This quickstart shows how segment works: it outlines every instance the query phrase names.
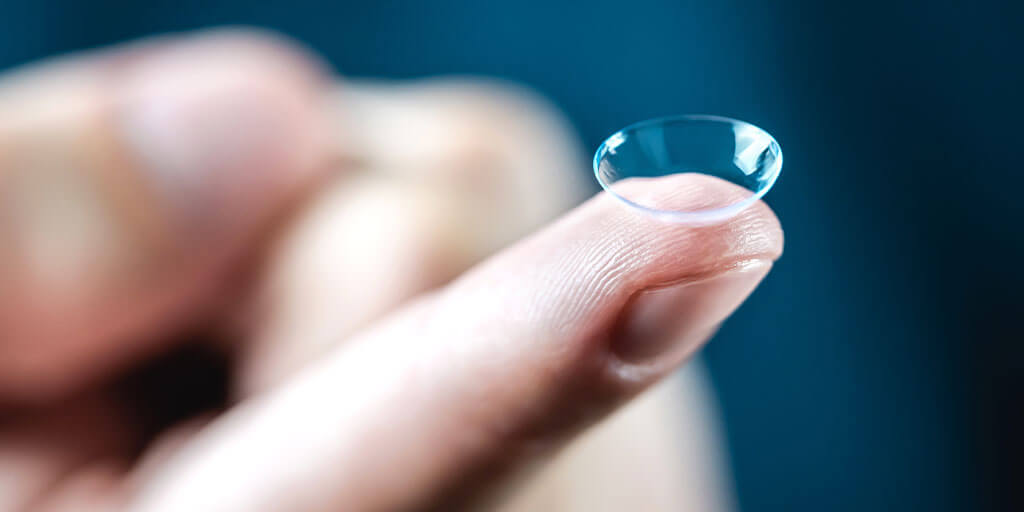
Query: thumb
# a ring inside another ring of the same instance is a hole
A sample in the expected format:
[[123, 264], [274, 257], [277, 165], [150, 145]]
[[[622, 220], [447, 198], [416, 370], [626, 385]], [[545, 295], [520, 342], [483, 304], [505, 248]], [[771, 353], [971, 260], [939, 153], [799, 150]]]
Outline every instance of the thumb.
[[166, 40], [156, 40], [85, 56], [74, 56], [21, 71], [0, 79], [0, 401], [36, 401], [55, 396], [158, 348], [167, 331], [203, 309], [203, 297], [216, 297], [230, 264], [323, 169], [327, 145], [318, 110], [323, 78], [317, 66], [286, 42], [262, 34], [221, 32]]
[[[762, 202], [722, 225], [699, 227], [672, 225], [641, 217], [603, 193], [545, 230], [502, 253], [435, 294], [427, 296], [357, 338], [272, 395], [240, 407], [199, 436], [143, 488], [139, 510], [447, 510], [472, 500], [480, 490], [508, 480], [519, 468], [563, 445], [572, 435], [595, 422], [687, 359], [753, 290], [782, 251], [782, 235], [777, 219]], [[685, 175], [630, 183], [653, 204], [678, 207], [729, 205], [745, 190], [706, 176]]]

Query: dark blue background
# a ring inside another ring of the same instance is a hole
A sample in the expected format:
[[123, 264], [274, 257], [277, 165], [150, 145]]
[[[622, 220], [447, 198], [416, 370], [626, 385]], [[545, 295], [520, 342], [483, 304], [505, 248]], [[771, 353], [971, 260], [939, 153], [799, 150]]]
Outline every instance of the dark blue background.
[[1024, 357], [1021, 334], [1024, 236], [1020, 195], [1024, 50], [1022, 14], [1008, 2], [954, 6], [941, 2], [897, 5], [893, 2], [740, 2], [598, 1], [586, 3], [453, 1], [281, 2], [173, 2], [37, 0], [4, 3], [0, 16], [0, 69], [56, 53], [162, 32], [225, 23], [269, 26], [307, 43], [347, 75], [405, 77], [452, 73], [486, 74], [525, 82], [563, 107], [591, 149], [615, 129], [641, 119], [673, 113], [715, 113], [749, 120], [775, 134], [786, 154], [786, 169], [768, 199], [786, 228], [786, 254], [752, 300], [729, 322], [706, 352], [724, 412], [742, 507], [751, 511], [1024, 509], [1021, 490], [1007, 471], [1021, 460]]

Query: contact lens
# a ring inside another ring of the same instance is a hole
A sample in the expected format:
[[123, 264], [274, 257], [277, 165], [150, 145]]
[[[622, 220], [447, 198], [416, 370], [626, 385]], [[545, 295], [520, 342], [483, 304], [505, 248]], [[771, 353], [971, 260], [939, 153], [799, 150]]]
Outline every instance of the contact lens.
[[[665, 221], [692, 224], [711, 224], [729, 219], [757, 201], [773, 186], [782, 169], [783, 157], [780, 146], [769, 133], [749, 123], [724, 117], [704, 115], [683, 115], [643, 121], [629, 126], [610, 136], [598, 149], [594, 158], [594, 171], [600, 185], [612, 195], [631, 208]], [[633, 182], [690, 173], [708, 175], [733, 183], [745, 190], [727, 204], [701, 205], [677, 209], [654, 203], [650, 194], [643, 195], [639, 192], [650, 188], [629, 186]]]

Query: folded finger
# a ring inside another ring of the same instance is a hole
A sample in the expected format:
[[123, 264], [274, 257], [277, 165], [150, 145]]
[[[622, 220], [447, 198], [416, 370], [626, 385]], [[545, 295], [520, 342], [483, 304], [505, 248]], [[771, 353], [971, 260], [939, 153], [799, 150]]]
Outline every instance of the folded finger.
[[155, 348], [170, 330], [186, 322], [220, 292], [221, 278], [244, 244], [254, 239], [322, 167], [325, 149], [318, 110], [323, 79], [315, 64], [285, 41], [266, 35], [242, 32], [221, 32], [188, 37], [165, 38], [88, 55], [70, 57], [11, 73], [0, 81], [0, 401], [37, 401], [51, 398]]

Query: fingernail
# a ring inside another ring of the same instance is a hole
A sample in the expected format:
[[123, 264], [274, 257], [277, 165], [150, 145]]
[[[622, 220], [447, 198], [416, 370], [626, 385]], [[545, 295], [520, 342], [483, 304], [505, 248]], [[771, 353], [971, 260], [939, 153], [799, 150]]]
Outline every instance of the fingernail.
[[209, 231], [234, 229], [274, 196], [304, 177], [295, 174], [309, 171], [302, 159], [315, 129], [308, 85], [294, 83], [286, 77], [276, 77], [257, 59], [222, 50], [210, 50], [201, 45], [187, 44], [161, 50], [126, 69], [120, 84], [118, 121], [131, 150], [154, 189], [194, 228]]
[[771, 262], [757, 259], [715, 276], [703, 280], [640, 292], [627, 308], [616, 332], [611, 347], [616, 356], [624, 361], [636, 363], [654, 359], [668, 353], [687, 354], [698, 347], [750, 294], [771, 268]]

